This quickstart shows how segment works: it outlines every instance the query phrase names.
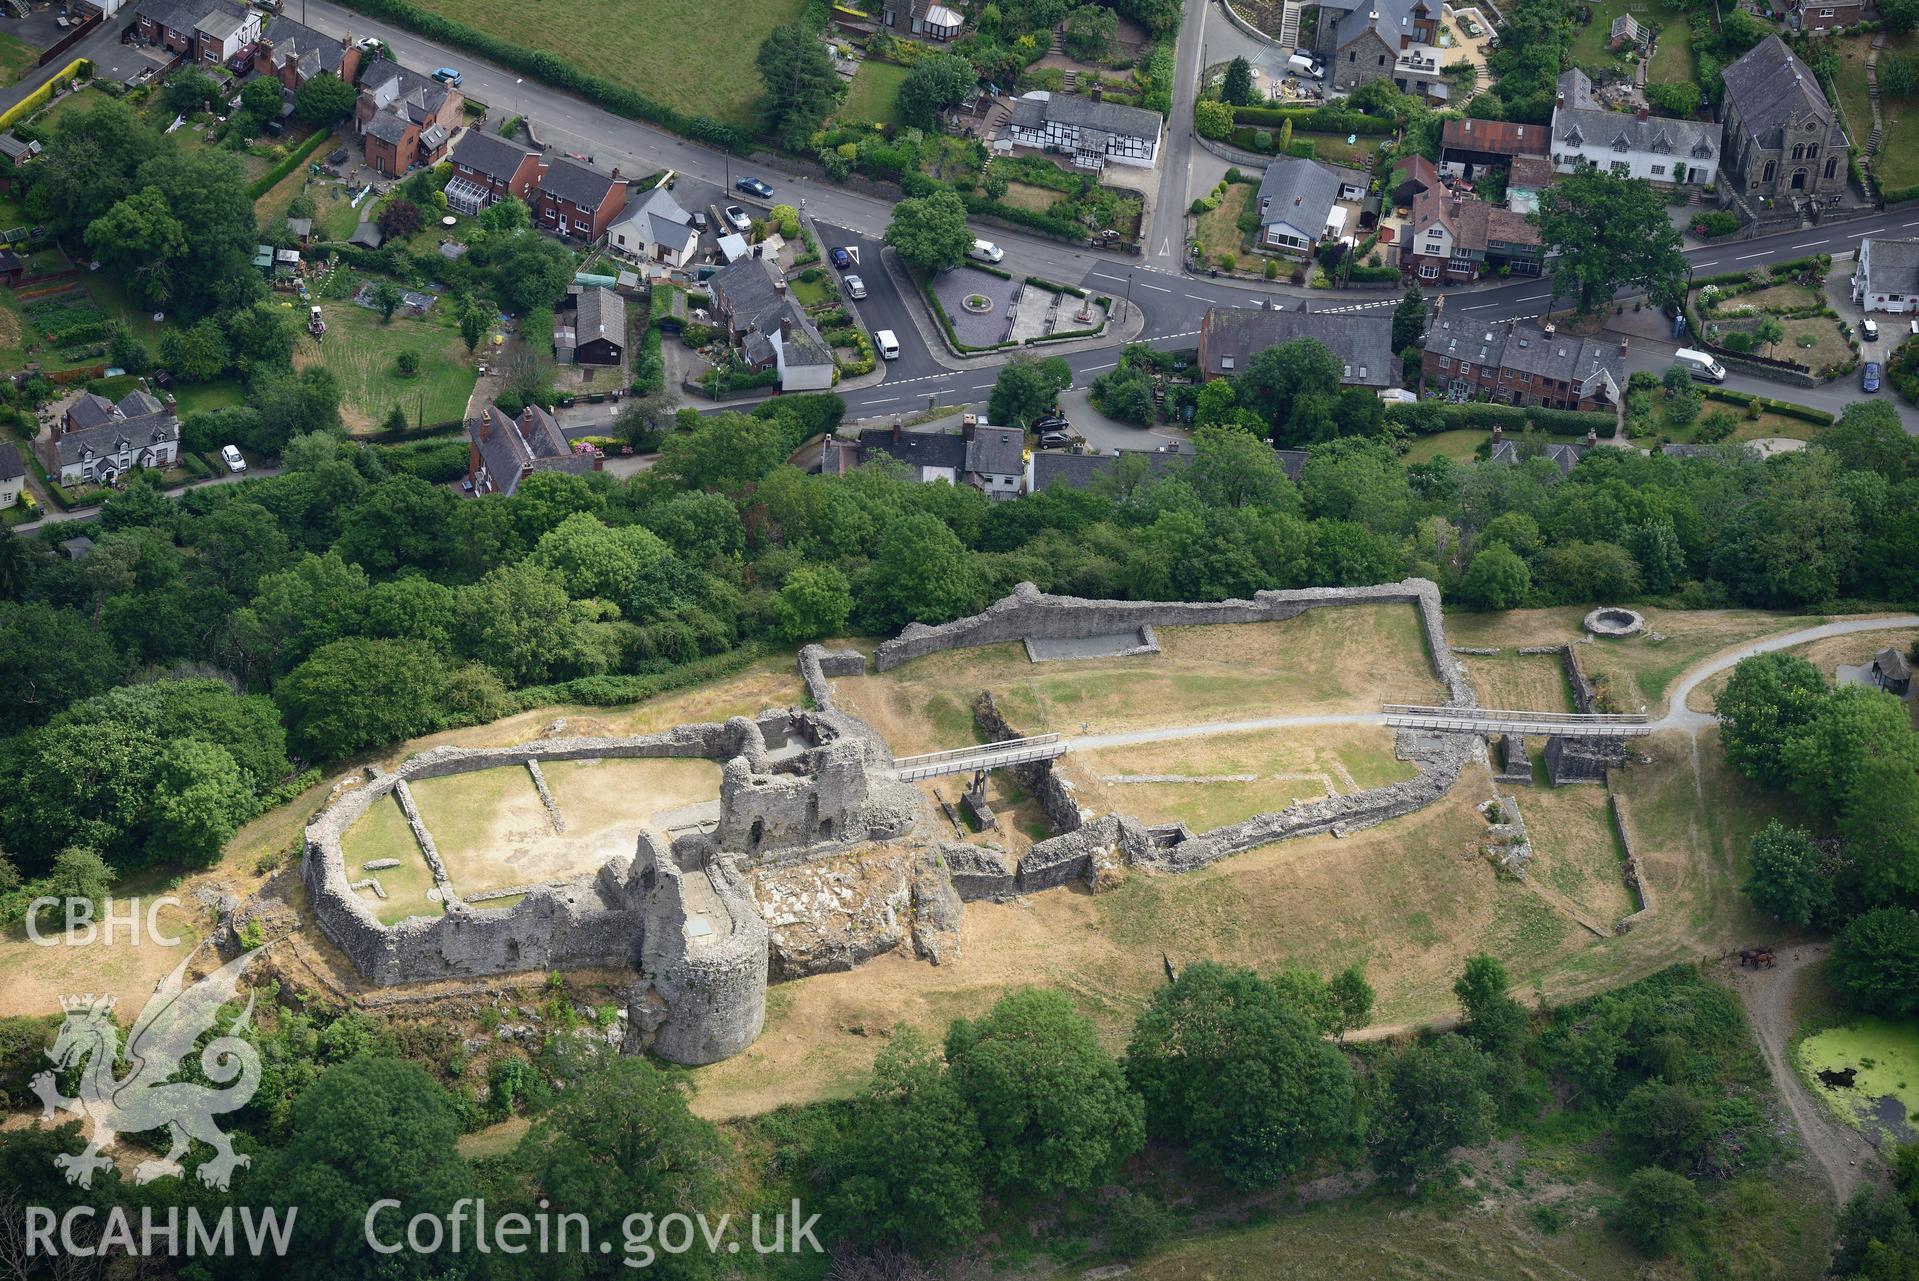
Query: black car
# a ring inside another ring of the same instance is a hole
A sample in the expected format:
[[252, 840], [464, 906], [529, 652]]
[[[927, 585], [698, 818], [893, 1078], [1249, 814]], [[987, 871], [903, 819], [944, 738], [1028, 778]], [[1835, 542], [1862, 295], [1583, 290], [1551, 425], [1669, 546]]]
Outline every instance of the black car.
[[748, 176], [737, 180], [734, 185], [737, 190], [761, 199], [771, 198], [773, 194], [773, 189], [763, 181], [755, 177]]
[[1063, 416], [1055, 412], [1043, 415], [1035, 420], [1032, 425], [1032, 430], [1041, 434], [1065, 432], [1070, 426], [1070, 422]]

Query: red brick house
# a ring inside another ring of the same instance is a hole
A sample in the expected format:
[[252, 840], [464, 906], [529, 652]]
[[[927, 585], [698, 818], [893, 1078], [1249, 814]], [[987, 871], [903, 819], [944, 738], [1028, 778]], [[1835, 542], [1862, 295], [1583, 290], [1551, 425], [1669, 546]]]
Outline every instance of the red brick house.
[[1516, 274], [1536, 275], [1540, 270], [1541, 242], [1539, 231], [1523, 215], [1435, 187], [1419, 192], [1413, 199], [1406, 237], [1402, 247], [1402, 268], [1414, 274], [1421, 283], [1474, 281], [1488, 268], [1506, 267]]
[[537, 182], [533, 212], [535, 225], [565, 238], [595, 243], [605, 236], [608, 225], [625, 209], [631, 180], [621, 177], [617, 167], [609, 174], [583, 163], [560, 157], [551, 161]]
[[331, 74], [351, 85], [359, 73], [362, 53], [349, 34], [341, 39], [334, 39], [288, 18], [276, 15], [268, 18], [262, 27], [255, 51], [254, 66], [260, 73], [276, 77], [287, 91], [296, 92], [310, 79], [321, 74]]
[[1621, 404], [1626, 344], [1557, 334], [1552, 326], [1529, 321], [1487, 321], [1442, 314], [1434, 323], [1423, 342], [1421, 371], [1427, 390], [1439, 390], [1456, 403], [1479, 398], [1514, 405], [1590, 411], [1614, 408]]
[[185, 60], [204, 65], [219, 65], [251, 49], [261, 37], [261, 14], [236, 0], [144, 0], [135, 10], [135, 26], [141, 42], [181, 55]]
[[533, 190], [548, 167], [540, 154], [500, 136], [478, 129], [467, 129], [455, 142], [448, 156], [454, 170], [445, 189], [449, 206], [455, 212], [471, 216], [509, 194], [531, 204]]
[[1863, 0], [1788, 0], [1787, 8], [1792, 25], [1803, 32], [1822, 33], [1836, 28], [1856, 25], [1865, 19]]
[[355, 115], [355, 128], [362, 135], [366, 163], [388, 177], [400, 177], [416, 165], [432, 165], [444, 157], [454, 131], [460, 126], [463, 98], [458, 90], [381, 58], [375, 60], [363, 75]]

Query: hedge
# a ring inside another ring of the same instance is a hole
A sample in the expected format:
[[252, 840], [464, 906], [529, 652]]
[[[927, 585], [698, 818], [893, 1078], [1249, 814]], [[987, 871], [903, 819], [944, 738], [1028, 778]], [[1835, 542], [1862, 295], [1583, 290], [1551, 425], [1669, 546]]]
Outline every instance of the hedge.
[[1919, 198], [1919, 185], [1913, 185], [1894, 189], [1883, 189], [1880, 194], [1884, 202], [1891, 204]]
[[[1817, 268], [1823, 271], [1830, 266], [1830, 255], [1813, 255], [1805, 258], [1765, 265], [1774, 280], [1801, 270]], [[1744, 284], [1748, 282], [1751, 273], [1750, 269], [1703, 277], [1695, 277], [1691, 283], [1695, 291], [1710, 285]]]
[[1074, 220], [1005, 204], [991, 199], [962, 193], [960, 197], [969, 214], [996, 218], [1061, 239], [1078, 240], [1084, 237], [1084, 229]]
[[1087, 291], [1079, 287], [1059, 284], [1036, 276], [1026, 276], [1024, 283], [1039, 289], [1056, 293], [1084, 299], [1088, 296]]
[[1795, 403], [1742, 393], [1715, 386], [1706, 386], [1699, 388], [1704, 397], [1746, 409], [1757, 398], [1763, 409], [1783, 416], [1822, 426], [1831, 425], [1835, 420], [1835, 415], [1827, 411]]
[[706, 116], [690, 116], [612, 80], [585, 72], [554, 53], [504, 39], [454, 19], [424, 9], [408, 0], [344, 0], [346, 6], [369, 16], [398, 24], [436, 43], [455, 46], [578, 95], [616, 114], [657, 124], [688, 137], [743, 154], [752, 152], [752, 138], [742, 130]]
[[1391, 121], [1359, 113], [1324, 107], [1307, 110], [1247, 106], [1233, 109], [1234, 124], [1251, 126], [1266, 125], [1279, 126], [1291, 119], [1296, 130], [1331, 133], [1360, 133], [1388, 135], [1396, 131]]
[[90, 73], [92, 64], [88, 59], [80, 58], [73, 61], [14, 106], [0, 114], [0, 130], [7, 129], [51, 100], [55, 86], [63, 82], [69, 82], [75, 77]]
[[1519, 407], [1490, 402], [1445, 403], [1433, 401], [1424, 401], [1414, 404], [1392, 404], [1385, 409], [1385, 422], [1413, 434], [1428, 434], [1446, 430], [1499, 427], [1510, 430], [1521, 430], [1528, 424], [1549, 434], [1582, 436], [1591, 431], [1611, 436], [1617, 423], [1615, 415], [1610, 412], [1561, 410], [1542, 407]]
[[301, 166], [315, 152], [332, 138], [332, 130], [317, 129], [303, 143], [248, 186], [247, 193], [249, 200], [256, 200]]
[[639, 675], [606, 675], [585, 677], [562, 683], [524, 688], [510, 693], [513, 710], [523, 711], [545, 706], [573, 704], [593, 706], [615, 706], [644, 700], [706, 682], [735, 675], [772, 651], [764, 642], [750, 641], [733, 650], [686, 663], [663, 672]]

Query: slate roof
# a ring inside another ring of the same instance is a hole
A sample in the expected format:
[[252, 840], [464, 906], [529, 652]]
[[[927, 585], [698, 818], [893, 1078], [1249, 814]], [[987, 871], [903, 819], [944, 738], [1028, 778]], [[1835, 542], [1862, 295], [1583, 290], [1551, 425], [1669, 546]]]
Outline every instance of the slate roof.
[[1635, 114], [1605, 109], [1594, 94], [1590, 78], [1576, 67], [1560, 75], [1557, 92], [1563, 96], [1563, 105], [1556, 106], [1552, 124], [1553, 136], [1573, 146], [1603, 146], [1645, 153], [1712, 159], [1719, 154], [1721, 126], [1717, 124], [1650, 116], [1642, 121]]
[[475, 491], [511, 495], [527, 472], [543, 470], [582, 473], [592, 470], [592, 456], [573, 452], [553, 417], [537, 405], [526, 407], [516, 421], [489, 403], [480, 417], [468, 423], [469, 440], [477, 447], [486, 476], [486, 486]]
[[966, 469], [967, 443], [960, 435], [948, 432], [902, 432], [896, 441], [891, 428], [867, 428], [860, 432], [859, 441], [865, 459], [869, 461], [875, 452], [884, 453], [890, 458], [915, 468], [927, 467], [952, 469], [956, 474]]
[[115, 404], [106, 398], [91, 392], [83, 392], [66, 410], [67, 423], [75, 430], [86, 430], [111, 422], [115, 414]]
[[1623, 363], [1615, 343], [1555, 333], [1549, 335], [1535, 322], [1523, 321], [1507, 324], [1444, 314], [1430, 328], [1423, 344], [1424, 351], [1484, 366], [1521, 372], [1578, 386], [1582, 395], [1598, 393], [1609, 379], [1615, 394], [1624, 381]]
[[690, 232], [691, 218], [663, 185], [634, 196], [609, 228], [630, 224], [643, 243], [669, 246], [677, 250], [683, 248]]
[[175, 416], [163, 409], [135, 417], [114, 416], [99, 425], [61, 433], [53, 441], [60, 466], [81, 462], [90, 457], [116, 454], [130, 449], [135, 450], [178, 439], [179, 427]]
[[[230, 0], [144, 0], [134, 11], [136, 18], [142, 17], [181, 33], [203, 30], [218, 34], [223, 38], [237, 28], [247, 11], [245, 6]], [[209, 24], [209, 19], [217, 16], [230, 19], [232, 24], [223, 31]]]
[[1904, 654], [1894, 648], [1889, 647], [1875, 653], [1871, 665], [1881, 677], [1891, 681], [1905, 681], [1911, 679], [1911, 668]]
[[1160, 478], [1191, 459], [1191, 450], [1119, 451], [1099, 454], [1039, 453], [1034, 456], [1032, 492], [1039, 493], [1055, 486], [1078, 488], [1087, 486], [1099, 476], [1116, 468], [1124, 457], [1140, 457], [1146, 460], [1149, 478]]
[[374, 222], [360, 222], [347, 242], [373, 249], [380, 249], [385, 237]]
[[1315, 338], [1327, 346], [1345, 365], [1344, 385], [1379, 389], [1398, 385], [1400, 360], [1391, 348], [1391, 314], [1338, 314], [1217, 307], [1210, 309], [1204, 319], [1199, 347], [1202, 366], [1207, 375], [1235, 375], [1244, 371], [1253, 356], [1271, 346], [1302, 337]]
[[196, 30], [223, 42], [231, 37], [241, 28], [244, 10], [239, 13], [228, 12], [222, 8], [203, 15], [194, 26]]
[[1524, 154], [1545, 155], [1548, 151], [1548, 129], [1542, 125], [1468, 119], [1446, 120], [1442, 134], [1442, 152], [1450, 150], [1515, 156]]
[[[1377, 31], [1388, 46], [1397, 52], [1402, 37], [1410, 39], [1415, 35], [1412, 19], [1414, 8], [1421, 7], [1420, 0], [1370, 0], [1354, 7], [1337, 21], [1334, 28], [1334, 44], [1336, 49], [1342, 49], [1369, 30]], [[1437, 20], [1436, 5], [1427, 4], [1429, 15]]]
[[613, 290], [597, 286], [584, 289], [579, 296], [575, 318], [576, 346], [600, 339], [609, 339], [624, 351], [627, 343], [626, 302]]
[[[1544, 445], [1540, 454], [1557, 468], [1562, 476], [1570, 475], [1587, 450], [1585, 445], [1554, 442]], [[1510, 465], [1518, 465], [1522, 460], [1519, 441], [1503, 440], [1493, 446], [1489, 461]]]
[[[734, 330], [747, 334], [741, 345], [750, 363], [757, 367], [771, 359], [770, 337], [781, 329], [782, 320], [788, 323], [792, 336], [781, 339], [787, 365], [804, 366], [832, 363], [832, 354], [803, 308], [776, 286], [783, 281], [771, 259], [746, 258], [721, 268], [707, 282], [717, 309], [729, 317]], [[763, 351], [754, 341], [756, 337], [768, 345]]]
[[447, 86], [432, 78], [402, 67], [385, 58], [377, 58], [362, 74], [360, 83], [363, 94], [369, 94], [381, 112], [396, 111], [416, 123], [423, 123], [438, 112], [451, 91]]
[[449, 159], [490, 178], [504, 182], [510, 180], [527, 157], [540, 154], [507, 139], [480, 129], [469, 128], [463, 133], [450, 154]]
[[1290, 481], [1298, 482], [1309, 453], [1304, 450], [1288, 449], [1276, 449], [1275, 453], [1285, 470]]
[[966, 443], [965, 468], [966, 472], [987, 475], [1021, 475], [1024, 470], [1024, 433], [1015, 428], [981, 425], [976, 428], [974, 439]]
[[297, 238], [304, 240], [311, 237], [313, 225], [312, 218], [297, 218], [289, 217], [286, 221], [288, 232]]
[[1013, 125], [1026, 130], [1042, 130], [1049, 121], [1086, 129], [1102, 130], [1109, 134], [1149, 138], [1157, 138], [1163, 119], [1158, 113], [1103, 100], [1095, 103], [1089, 97], [1053, 94], [1047, 98], [1021, 97], [1014, 102], [1010, 120]]
[[1830, 121], [1832, 113], [1811, 70], [1775, 35], [1771, 35], [1723, 70], [1727, 118], [1735, 112], [1742, 129], [1766, 149], [1777, 149], [1783, 141], [1783, 131], [1793, 117], [1816, 116]]
[[583, 209], [596, 210], [603, 204], [621, 180], [590, 166], [562, 157], [558, 157], [551, 161], [546, 173], [540, 178], [538, 186], [541, 191], [557, 199], [569, 202]]
[[1868, 292], [1908, 294], [1919, 293], [1919, 240], [1897, 240], [1872, 237], [1861, 241], [1861, 254], [1865, 262], [1865, 287]]
[[366, 125], [366, 132], [373, 134], [377, 138], [396, 146], [403, 145], [409, 130], [414, 127], [413, 122], [398, 113], [382, 110], [374, 113]]
[[1256, 197], [1261, 225], [1268, 226], [1282, 222], [1316, 237], [1325, 227], [1340, 186], [1340, 176], [1329, 167], [1299, 157], [1281, 157], [1269, 164], [1262, 178]]
[[9, 442], [0, 442], [0, 482], [15, 480], [24, 476], [24, 465], [17, 446]]
[[262, 39], [273, 44], [272, 60], [279, 65], [290, 58], [296, 62], [303, 78], [324, 72], [340, 75], [345, 55], [344, 41], [327, 36], [288, 17], [273, 14], [265, 20], [262, 27]]
[[0, 155], [17, 162], [34, 154], [39, 150], [38, 142], [30, 142], [19, 138], [11, 132], [0, 133]]

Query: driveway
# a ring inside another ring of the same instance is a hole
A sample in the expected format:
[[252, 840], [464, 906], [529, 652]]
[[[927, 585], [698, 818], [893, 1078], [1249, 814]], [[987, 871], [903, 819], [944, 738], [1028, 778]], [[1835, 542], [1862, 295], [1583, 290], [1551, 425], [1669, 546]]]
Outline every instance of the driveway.
[[[884, 373], [882, 386], [914, 378], [946, 372], [929, 350], [908, 306], [926, 310], [923, 300], [908, 300], [880, 257], [885, 244], [876, 237], [847, 227], [815, 220], [812, 227], [822, 254], [822, 269], [842, 282], [841, 296], [845, 306], [870, 336], [878, 330], [892, 330], [900, 343], [901, 355], [896, 361], [881, 361]], [[860, 276], [868, 295], [863, 301], [847, 298], [843, 286], [844, 274], [831, 265], [830, 254], [834, 247], [857, 249], [858, 263], [849, 272]]]

